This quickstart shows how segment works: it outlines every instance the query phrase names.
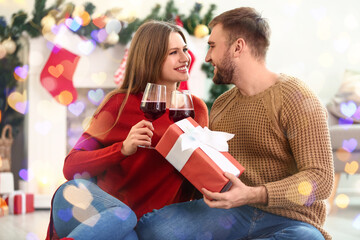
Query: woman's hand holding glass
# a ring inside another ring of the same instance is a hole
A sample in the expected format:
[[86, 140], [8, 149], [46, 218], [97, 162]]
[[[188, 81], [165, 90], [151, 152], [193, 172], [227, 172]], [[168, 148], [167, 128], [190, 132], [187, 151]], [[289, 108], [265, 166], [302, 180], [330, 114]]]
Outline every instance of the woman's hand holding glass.
[[173, 91], [171, 95], [171, 101], [169, 111], [169, 118], [175, 122], [176, 122], [185, 118], [190, 117], [194, 118], [195, 116], [194, 108], [192, 99], [191, 94], [190, 92], [186, 90], [181, 90], [183, 91]]
[[144, 120], [142, 120], [133, 126], [130, 131], [123, 143], [121, 150], [121, 154], [128, 156], [133, 154], [136, 152], [139, 145], [144, 146], [151, 146], [151, 137], [152, 139], [154, 129], [152, 123], [148, 121]]

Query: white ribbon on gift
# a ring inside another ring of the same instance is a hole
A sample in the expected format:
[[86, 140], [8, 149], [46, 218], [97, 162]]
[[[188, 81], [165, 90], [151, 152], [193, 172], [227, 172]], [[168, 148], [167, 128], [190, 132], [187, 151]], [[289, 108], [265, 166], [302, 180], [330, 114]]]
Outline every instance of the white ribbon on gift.
[[194, 127], [188, 120], [184, 119], [175, 123], [185, 133], [181, 134], [166, 157], [167, 160], [180, 172], [194, 151], [198, 148], [202, 149], [205, 153], [207, 155], [220, 167], [223, 172], [228, 172], [234, 174], [235, 176], [239, 176], [240, 172], [238, 168], [236, 168], [223, 154], [219, 153], [228, 151], [228, 146], [227, 141], [234, 137], [234, 134], [224, 132], [214, 131], [209, 130], [207, 127], [203, 128], [200, 126]]
[[18, 195], [21, 195], [21, 203], [22, 209], [21, 214], [25, 214], [26, 212], [26, 193], [25, 193], [21, 191], [14, 191], [14, 192], [8, 195], [7, 194], [8, 200], [9, 213], [14, 214], [14, 197]]

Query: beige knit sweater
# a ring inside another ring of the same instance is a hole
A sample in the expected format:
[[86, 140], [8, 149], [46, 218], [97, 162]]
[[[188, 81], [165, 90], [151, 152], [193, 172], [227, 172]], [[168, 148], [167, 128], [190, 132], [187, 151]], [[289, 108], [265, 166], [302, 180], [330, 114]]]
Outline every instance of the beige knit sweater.
[[309, 223], [319, 229], [327, 240], [332, 237], [322, 229], [326, 216], [326, 208], [323, 200], [329, 197], [333, 186], [334, 172], [329, 132], [327, 124], [327, 112], [313, 92], [298, 79], [281, 74], [278, 82], [265, 91], [253, 96], [245, 96], [235, 87], [223, 94], [214, 102], [210, 115], [210, 129], [236, 134], [234, 138], [229, 141], [229, 151], [247, 170], [239, 177], [247, 186], [254, 186], [265, 185], [268, 195], [268, 205], [253, 205], [256, 207], [267, 212]]

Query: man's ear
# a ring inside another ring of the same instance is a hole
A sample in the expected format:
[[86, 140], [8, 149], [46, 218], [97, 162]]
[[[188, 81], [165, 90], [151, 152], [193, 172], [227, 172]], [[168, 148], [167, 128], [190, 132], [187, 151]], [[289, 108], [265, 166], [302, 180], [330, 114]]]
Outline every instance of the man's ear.
[[244, 49], [246, 45], [246, 43], [244, 39], [243, 38], [239, 38], [235, 41], [234, 45], [235, 43], [235, 46], [234, 57], [238, 57], [242, 52]]

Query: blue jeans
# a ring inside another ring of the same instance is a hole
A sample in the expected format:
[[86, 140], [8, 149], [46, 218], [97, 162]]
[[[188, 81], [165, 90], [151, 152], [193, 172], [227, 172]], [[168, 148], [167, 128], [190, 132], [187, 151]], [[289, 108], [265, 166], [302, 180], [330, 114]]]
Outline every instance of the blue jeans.
[[283, 240], [298, 239], [325, 240], [320, 231], [310, 224], [271, 214], [249, 206], [245, 206], [229, 209], [221, 209], [211, 208], [206, 205], [202, 199], [189, 202], [170, 205], [163, 208], [144, 215], [139, 221], [136, 229], [139, 239], [144, 240], [241, 240], [249, 239], [266, 240]]
[[119, 200], [105, 192], [94, 183], [88, 180], [80, 179], [72, 180], [61, 185], [55, 194], [53, 200], [52, 212], [54, 227], [60, 238], [66, 237], [73, 238], [77, 240], [102, 239], [106, 240], [110, 239], [137, 240], [138, 238], [134, 229], [137, 222], [137, 218], [134, 212], [127, 206]]

